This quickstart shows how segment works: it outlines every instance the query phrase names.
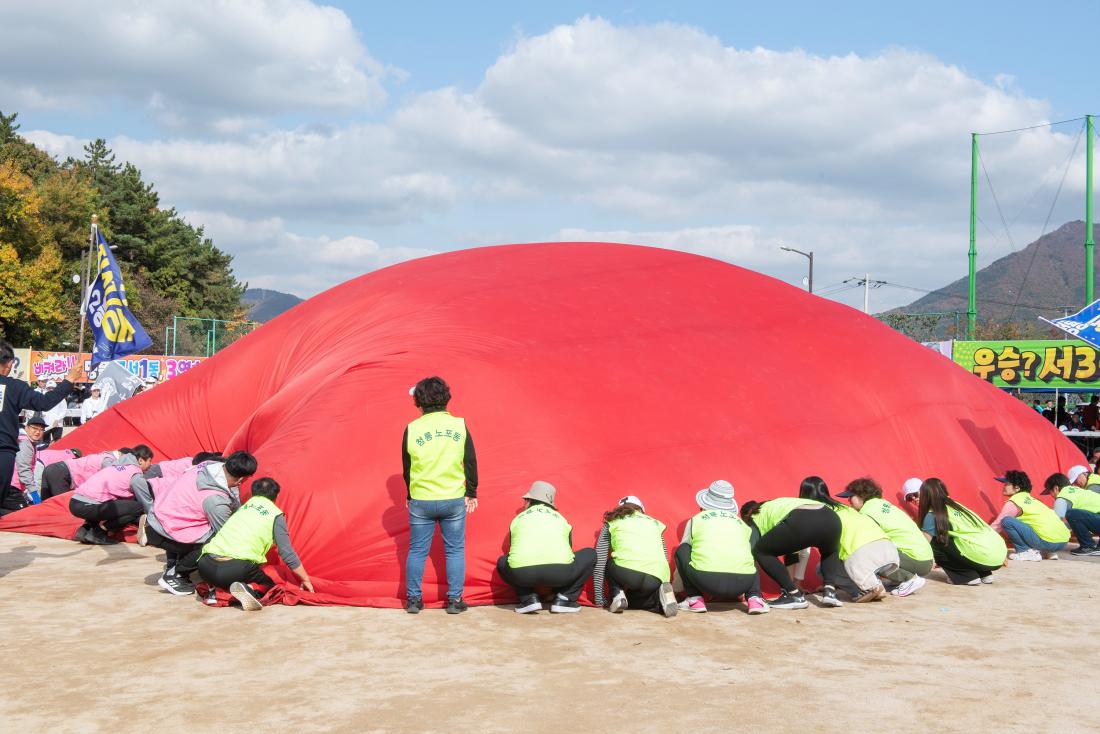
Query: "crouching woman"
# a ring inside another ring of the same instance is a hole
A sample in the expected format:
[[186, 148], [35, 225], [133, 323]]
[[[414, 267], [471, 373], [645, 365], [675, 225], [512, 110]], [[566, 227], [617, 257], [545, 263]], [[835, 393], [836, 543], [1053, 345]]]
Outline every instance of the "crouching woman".
[[246, 611], [256, 611], [262, 609], [259, 599], [274, 585], [262, 569], [271, 546], [275, 545], [282, 560], [300, 580], [302, 588], [314, 592], [310, 578], [292, 546], [284, 513], [274, 504], [281, 487], [273, 478], [264, 477], [253, 482], [250, 499], [231, 515], [213, 538], [203, 546], [198, 563], [198, 572], [205, 581], [214, 586], [228, 591]]

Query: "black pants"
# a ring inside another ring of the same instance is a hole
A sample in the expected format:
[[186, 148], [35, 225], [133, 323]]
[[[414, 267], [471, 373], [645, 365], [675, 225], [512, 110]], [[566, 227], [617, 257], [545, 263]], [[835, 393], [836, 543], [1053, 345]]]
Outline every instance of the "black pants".
[[273, 582], [262, 570], [262, 566], [251, 561], [235, 559], [223, 560], [218, 560], [208, 554], [200, 557], [197, 563], [197, 568], [200, 575], [206, 582], [221, 589], [228, 590], [233, 582], [251, 583], [266, 589], [273, 586]]
[[962, 555], [959, 551], [953, 538], [948, 537], [946, 545], [933, 538], [931, 542], [935, 561], [945, 572], [953, 584], [965, 584], [978, 578], [985, 578], [1001, 566], [986, 566], [978, 564]]
[[703, 571], [697, 570], [690, 565], [692, 544], [682, 543], [675, 552], [674, 557], [678, 573], [683, 585], [685, 593], [689, 596], [700, 596], [705, 594], [716, 600], [734, 600], [742, 596], [748, 597], [760, 595], [759, 580], [757, 573], [738, 573]]
[[802, 548], [817, 548], [821, 557], [821, 572], [825, 583], [835, 586], [842, 581], [843, 565], [838, 556], [838, 549], [842, 523], [836, 513], [826, 507], [818, 509], [795, 509], [773, 528], [759, 538], [754, 547], [754, 555], [763, 570], [786, 591], [795, 592], [797, 587], [779, 556], [795, 553]]
[[575, 551], [573, 562], [568, 564], [545, 564], [513, 568], [509, 567], [507, 553], [498, 559], [497, 568], [504, 581], [513, 587], [518, 597], [522, 598], [535, 593], [535, 587], [548, 586], [556, 593], [562, 594], [570, 601], [576, 601], [580, 594], [586, 581], [592, 574], [596, 561], [595, 551], [591, 548], [583, 548]]
[[662, 582], [658, 577], [631, 569], [618, 566], [613, 559], [609, 559], [606, 568], [606, 578], [612, 597], [620, 590], [624, 591], [630, 608], [661, 612], [658, 594]]
[[107, 530], [116, 531], [136, 522], [143, 512], [142, 506], [135, 500], [113, 500], [100, 503], [88, 503], [71, 497], [69, 504], [70, 513], [85, 521], [85, 525], [92, 526], [102, 523]]
[[16, 453], [16, 449], [0, 449], [0, 486], [8, 486], [14, 474]]
[[159, 533], [150, 526], [146, 526], [146, 532], [148, 545], [160, 548], [166, 551], [170, 558], [173, 553], [177, 554], [177, 559], [175, 565], [176, 573], [185, 578], [198, 569], [198, 561], [203, 543], [191, 544], [178, 542]]
[[42, 474], [40, 495], [43, 501], [53, 496], [59, 495], [72, 489], [72, 478], [68, 466], [62, 461], [58, 461], [45, 467]]

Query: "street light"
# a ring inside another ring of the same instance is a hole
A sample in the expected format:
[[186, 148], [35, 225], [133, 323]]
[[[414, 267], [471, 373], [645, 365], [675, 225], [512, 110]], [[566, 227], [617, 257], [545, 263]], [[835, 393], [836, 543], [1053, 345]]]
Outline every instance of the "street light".
[[813, 292], [813, 271], [814, 255], [813, 251], [805, 252], [791, 247], [781, 246], [780, 249], [784, 251], [792, 252], [807, 257], [809, 262], [808, 285], [808, 291], [811, 295]]

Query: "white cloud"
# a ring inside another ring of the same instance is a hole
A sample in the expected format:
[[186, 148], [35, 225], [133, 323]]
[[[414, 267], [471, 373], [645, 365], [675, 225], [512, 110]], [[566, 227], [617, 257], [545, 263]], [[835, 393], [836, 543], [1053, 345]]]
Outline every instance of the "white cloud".
[[107, 0], [90, 5], [57, 0], [5, 3], [0, 31], [0, 99], [17, 109], [88, 107], [121, 99], [140, 107], [166, 127], [178, 129], [202, 128], [232, 133], [253, 128], [269, 116], [306, 111], [352, 111], [378, 106], [385, 98], [383, 82], [389, 72], [368, 53], [344, 12], [302, 0], [194, 0], [187, 2], [132, 0]]
[[[278, 106], [271, 84], [235, 103], [216, 79], [211, 95], [222, 100], [218, 123], [233, 139], [190, 137], [144, 140], [118, 135], [110, 141], [118, 155], [139, 165], [171, 205], [251, 223], [276, 222], [273, 239], [294, 250], [294, 231], [329, 231], [319, 252], [369, 263], [397, 257], [400, 247], [368, 252], [370, 240], [343, 242], [345, 233], [382, 226], [388, 239], [458, 246], [465, 230], [492, 231], [495, 242], [581, 234], [690, 249], [800, 281], [803, 263], [777, 250], [781, 243], [817, 252], [821, 282], [860, 274], [935, 288], [962, 274], [965, 264], [970, 131], [1013, 128], [1040, 122], [1049, 115], [1046, 101], [1026, 96], [1006, 74], [988, 83], [925, 53], [893, 48], [868, 56], [731, 48], [701, 29], [681, 25], [617, 26], [598, 18], [584, 18], [537, 36], [520, 38], [496, 60], [475, 89], [442, 88], [408, 96], [379, 122], [249, 132], [252, 120]], [[1076, 139], [1072, 126], [982, 139], [983, 158], [1007, 218], [1015, 222], [1017, 247], [1037, 236]], [[329, 79], [312, 103], [318, 109], [345, 99], [367, 104], [384, 70], [368, 58], [341, 14], [299, 2], [264, 6], [263, 24], [281, 8], [315, 24], [314, 37], [334, 34], [359, 76], [320, 69]], [[1081, 187], [1080, 156], [1072, 163], [1052, 226], [1078, 215]], [[264, 259], [239, 256], [241, 277], [275, 287], [278, 276]], [[78, 152], [81, 141], [38, 130], [28, 136], [52, 151]], [[169, 101], [207, 91], [198, 74], [162, 90]], [[249, 45], [250, 53], [302, 58], [275, 41]], [[246, 241], [227, 226], [220, 235], [211, 218], [211, 233], [232, 253]], [[1006, 253], [1008, 242], [983, 239], [983, 262]], [[225, 35], [205, 40], [215, 58], [231, 53]], [[991, 227], [999, 218], [984, 191], [980, 210]], [[63, 83], [37, 90], [52, 97], [67, 93]], [[329, 281], [326, 273], [304, 290]], [[899, 292], [892, 306], [910, 299]]]
[[190, 211], [181, 216], [194, 226], [202, 226], [218, 246], [234, 255], [234, 270], [252, 286], [286, 291], [302, 297], [308, 297], [358, 275], [406, 260], [434, 254], [432, 250], [399, 246], [383, 247], [371, 239], [355, 235], [346, 235], [335, 238], [328, 235], [307, 236], [288, 231], [283, 220], [277, 217], [255, 220], [248, 220], [218, 212]]

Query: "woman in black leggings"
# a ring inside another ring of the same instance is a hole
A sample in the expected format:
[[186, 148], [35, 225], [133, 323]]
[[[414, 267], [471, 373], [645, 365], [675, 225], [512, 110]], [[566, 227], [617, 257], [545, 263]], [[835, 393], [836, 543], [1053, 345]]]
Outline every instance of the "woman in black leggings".
[[[751, 501], [745, 503], [741, 509], [742, 519], [754, 527], [754, 540], [760, 534], [754, 545], [754, 556], [761, 567], [783, 590], [780, 597], [768, 602], [769, 607], [784, 609], [802, 609], [808, 606], [805, 596], [798, 588], [780, 557], [792, 555], [805, 548], [817, 548], [821, 557], [821, 572], [826, 586], [835, 586], [844, 570], [838, 555], [841, 526], [838, 516], [822, 503], [811, 499], [782, 497], [759, 503]], [[823, 603], [832, 607], [827, 594], [822, 597]]]

